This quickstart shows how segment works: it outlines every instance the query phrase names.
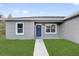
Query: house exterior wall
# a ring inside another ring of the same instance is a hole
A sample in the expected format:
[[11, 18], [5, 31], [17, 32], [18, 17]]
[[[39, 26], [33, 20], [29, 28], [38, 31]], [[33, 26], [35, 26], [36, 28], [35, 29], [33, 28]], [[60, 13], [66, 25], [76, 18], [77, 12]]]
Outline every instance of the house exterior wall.
[[[50, 22], [38, 22], [35, 24], [42, 24], [42, 38], [45, 39], [59, 39], [60, 38], [59, 27], [60, 25], [58, 23]], [[45, 31], [45, 24], [57, 24], [57, 33], [55, 34], [46, 34]]]
[[[60, 25], [58, 23], [50, 22], [36, 22], [36, 23], [32, 21], [6, 21], [6, 38], [9, 39], [35, 39], [36, 38], [35, 34], [36, 36], [35, 32], [36, 34], [35, 29], [36, 24], [42, 24], [42, 38], [45, 39], [59, 39], [60, 38], [59, 27]], [[57, 33], [55, 34], [46, 34], [45, 31], [45, 24], [57, 24]], [[16, 22], [24, 22], [24, 35], [16, 35]]]
[[70, 19], [66, 21], [62, 24], [61, 23], [60, 29], [60, 33], [61, 37], [75, 42], [79, 43], [79, 17], [75, 17], [75, 18]]
[[[26, 21], [6, 21], [6, 38], [9, 39], [34, 39], [34, 22]], [[24, 22], [24, 35], [16, 35], [16, 22]]]
[[[40, 19], [36, 18], [34, 20], [30, 20], [29, 22], [29, 18], [26, 22], [26, 20], [19, 19], [21, 20], [15, 20], [17, 19], [13, 20], [10, 20], [6, 21], [6, 38], [9, 39], [35, 39], [36, 35], [35, 37], [35, 28], [36, 24], [42, 24], [42, 33], [43, 39], [57, 39], [62, 38], [66, 39], [79, 43], [79, 17], [75, 17], [75, 18], [70, 19], [63, 22], [62, 20], [60, 21], [64, 23], [61, 24], [57, 23], [61, 20], [58, 20], [58, 19], [54, 21], [55, 20], [50, 19], [50, 22], [49, 19], [45, 18], [43, 19], [47, 19], [45, 20], [42, 19], [44, 18], [38, 18]], [[45, 31], [45, 24], [57, 24], [57, 33], [55, 34], [46, 34]], [[16, 22], [24, 22], [24, 35], [16, 35]], [[52, 18], [55, 19], [57, 18]]]

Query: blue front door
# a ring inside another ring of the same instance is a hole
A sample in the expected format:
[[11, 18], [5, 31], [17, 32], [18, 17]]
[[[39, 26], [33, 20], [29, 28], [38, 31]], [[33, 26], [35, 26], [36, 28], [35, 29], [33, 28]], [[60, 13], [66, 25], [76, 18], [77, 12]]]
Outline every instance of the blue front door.
[[36, 25], [36, 36], [37, 38], [41, 38], [41, 25]]

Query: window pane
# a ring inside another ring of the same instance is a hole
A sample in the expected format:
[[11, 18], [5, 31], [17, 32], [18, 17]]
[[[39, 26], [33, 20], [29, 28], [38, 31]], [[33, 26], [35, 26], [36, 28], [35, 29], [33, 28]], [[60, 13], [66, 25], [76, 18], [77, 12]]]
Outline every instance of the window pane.
[[55, 29], [55, 25], [51, 25], [51, 29]]
[[48, 29], [49, 28], [50, 30], [50, 25], [45, 27]]
[[46, 32], [50, 32], [50, 29], [46, 29]]
[[18, 27], [16, 28], [23, 28], [23, 24], [18, 24]]
[[55, 32], [55, 29], [51, 29], [51, 32]]
[[23, 29], [18, 29], [18, 33], [23, 33]]

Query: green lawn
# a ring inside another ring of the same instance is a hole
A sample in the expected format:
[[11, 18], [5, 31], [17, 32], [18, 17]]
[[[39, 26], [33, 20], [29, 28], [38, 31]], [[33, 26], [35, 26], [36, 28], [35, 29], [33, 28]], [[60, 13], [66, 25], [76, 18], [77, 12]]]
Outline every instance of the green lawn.
[[44, 40], [46, 47], [50, 56], [79, 56], [79, 44], [74, 43], [70, 41], [62, 39], [58, 39], [54, 40], [55, 39], [51, 39], [47, 40]]
[[0, 39], [0, 56], [32, 56], [33, 54], [34, 47], [35, 41], [33, 40], [8, 40], [1, 38]]

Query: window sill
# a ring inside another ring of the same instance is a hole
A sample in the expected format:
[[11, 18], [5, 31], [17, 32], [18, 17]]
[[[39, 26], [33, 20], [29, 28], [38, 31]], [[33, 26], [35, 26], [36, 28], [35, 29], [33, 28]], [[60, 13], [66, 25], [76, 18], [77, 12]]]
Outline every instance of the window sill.
[[44, 32], [46, 33], [44, 34], [57, 34], [57, 32], [51, 33]]
[[16, 33], [16, 35], [24, 35], [24, 33]]

